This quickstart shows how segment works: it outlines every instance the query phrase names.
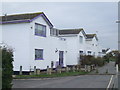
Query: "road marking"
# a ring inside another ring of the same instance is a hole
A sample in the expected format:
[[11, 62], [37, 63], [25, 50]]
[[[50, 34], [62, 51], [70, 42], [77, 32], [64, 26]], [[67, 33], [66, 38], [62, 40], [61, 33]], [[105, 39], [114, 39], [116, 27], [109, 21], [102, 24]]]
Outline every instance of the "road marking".
[[113, 78], [113, 74], [110, 79], [109, 83], [106, 90], [108, 90], [111, 84]]

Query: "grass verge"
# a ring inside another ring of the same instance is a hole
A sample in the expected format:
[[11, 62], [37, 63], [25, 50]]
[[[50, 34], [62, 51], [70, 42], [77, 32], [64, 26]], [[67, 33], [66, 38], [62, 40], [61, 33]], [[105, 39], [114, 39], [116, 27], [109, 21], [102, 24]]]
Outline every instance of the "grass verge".
[[34, 75], [17, 75], [13, 78], [16, 79], [21, 79], [34, 78], [47, 78], [60, 77], [71, 76], [84, 75], [89, 73], [90, 72], [79, 71], [81, 72], [75, 71], [77, 72], [62, 72], [61, 74], [59, 73], [54, 73], [50, 75], [46, 74]]

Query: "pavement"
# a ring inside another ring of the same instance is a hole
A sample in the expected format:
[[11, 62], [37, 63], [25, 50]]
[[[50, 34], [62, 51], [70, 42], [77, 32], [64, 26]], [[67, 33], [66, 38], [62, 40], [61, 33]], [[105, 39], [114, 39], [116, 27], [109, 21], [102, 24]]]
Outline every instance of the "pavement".
[[[44, 79], [20, 79], [22, 80], [18, 79], [14, 79], [13, 82], [13, 88], [105, 88], [107, 90], [109, 88], [116, 88], [117, 86], [117, 76], [115, 74], [115, 69], [114, 64], [115, 63], [111, 62], [110, 63], [103, 67], [97, 69], [99, 69], [99, 74], [95, 75], [95, 71], [94, 73], [92, 72], [94, 74], [84, 75], [75, 76], [63, 77], [52, 78]], [[104, 69], [108, 69], [108, 73], [110, 74], [102, 74], [106, 72], [106, 70]]]

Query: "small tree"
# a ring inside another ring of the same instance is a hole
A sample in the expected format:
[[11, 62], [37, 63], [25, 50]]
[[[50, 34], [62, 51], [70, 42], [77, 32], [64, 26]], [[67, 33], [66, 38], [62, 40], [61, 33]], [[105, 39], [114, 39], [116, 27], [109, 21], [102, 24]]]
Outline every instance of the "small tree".
[[2, 89], [5, 89], [13, 87], [12, 86], [11, 81], [12, 83], [13, 66], [13, 63], [12, 65], [13, 59], [13, 51], [12, 50], [5, 47], [4, 48], [0, 48], [0, 49], [2, 52]]

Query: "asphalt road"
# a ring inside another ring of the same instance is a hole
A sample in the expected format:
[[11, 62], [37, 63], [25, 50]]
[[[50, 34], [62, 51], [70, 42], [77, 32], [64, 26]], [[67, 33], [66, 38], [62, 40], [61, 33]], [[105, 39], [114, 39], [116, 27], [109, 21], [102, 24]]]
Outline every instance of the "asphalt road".
[[13, 80], [13, 88], [22, 88], [20, 87], [25, 88], [107, 88], [111, 77], [113, 75], [80, 75], [82, 76], [78, 76], [64, 77], [60, 78], [44, 79], [45, 80], [40, 79], [36, 79], [20, 80]]
[[[115, 62], [111, 62], [102, 67], [98, 67], [97, 69], [98, 69], [99, 74], [106, 74], [106, 71], [108, 71], [108, 74], [116, 74], [116, 71]], [[91, 72], [91, 74], [95, 74], [96, 71], [92, 71], [94, 72]]]
[[[42, 79], [31, 79], [13, 80], [13, 88], [112, 88], [114, 86], [115, 89], [117, 86], [117, 76], [115, 74], [115, 69], [114, 64], [115, 63], [111, 62], [105, 66], [101, 68], [99, 68], [99, 73], [103, 75], [95, 75], [95, 72], [91, 72], [94, 74], [84, 75], [77, 76], [61, 77], [54, 78]], [[104, 75], [106, 71], [107, 68], [109, 72], [109, 75]]]

